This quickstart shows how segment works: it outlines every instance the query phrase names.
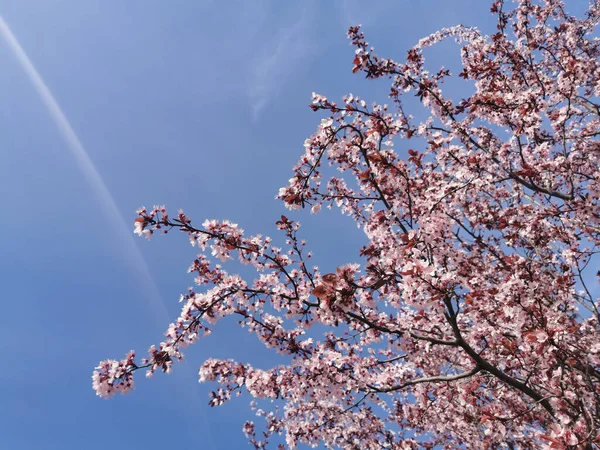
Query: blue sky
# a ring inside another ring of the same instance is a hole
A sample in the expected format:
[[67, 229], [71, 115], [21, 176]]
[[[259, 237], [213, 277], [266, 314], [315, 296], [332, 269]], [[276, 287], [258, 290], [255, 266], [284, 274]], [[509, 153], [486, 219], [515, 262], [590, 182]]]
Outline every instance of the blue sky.
[[[241, 426], [250, 414], [247, 395], [219, 408], [208, 408], [208, 394], [215, 386], [197, 384], [197, 368], [206, 357], [238, 358], [264, 368], [273, 363], [272, 355], [230, 322], [186, 352], [187, 360], [176, 366], [173, 375], [158, 375], [150, 381], [138, 376], [136, 392], [104, 402], [91, 389], [91, 371], [102, 358], [120, 358], [132, 348], [142, 355], [149, 346], [159, 342], [168, 324], [179, 312], [178, 296], [193, 282], [186, 271], [195, 254], [184, 237], [175, 234], [148, 242], [133, 235], [132, 221], [140, 205], [166, 204], [172, 211], [182, 208], [198, 223], [206, 218], [231, 219], [251, 233], [276, 234], [274, 223], [285, 210], [273, 196], [291, 175], [291, 168], [303, 151], [302, 143], [315, 129], [320, 117], [308, 108], [313, 90], [335, 99], [351, 92], [367, 99], [381, 99], [386, 87], [351, 74], [352, 51], [344, 35], [349, 25], [362, 23], [368, 38], [381, 54], [399, 58], [419, 39], [441, 27], [461, 23], [491, 30], [488, 3], [480, 0], [368, 2], [186, 1], [0, 0], [0, 16], [9, 27], [62, 112], [48, 110], [54, 100], [41, 96], [4, 33], [0, 33], [0, 195], [3, 200], [4, 231], [0, 239], [0, 270], [3, 288], [0, 339], [5, 368], [0, 373], [0, 447], [14, 449], [53, 449], [200, 448], [208, 450], [246, 448]], [[297, 214], [320, 267], [355, 261], [362, 237], [352, 224], [330, 211], [319, 215]], [[458, 59], [458, 49], [448, 45], [437, 52], [438, 63], [450, 66]]]

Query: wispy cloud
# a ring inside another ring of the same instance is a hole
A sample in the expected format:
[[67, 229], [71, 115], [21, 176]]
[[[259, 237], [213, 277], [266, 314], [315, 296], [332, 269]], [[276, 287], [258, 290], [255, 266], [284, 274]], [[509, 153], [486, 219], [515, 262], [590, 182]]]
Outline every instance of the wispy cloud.
[[368, 26], [376, 21], [378, 16], [385, 13], [387, 7], [389, 10], [389, 5], [384, 2], [362, 2], [358, 0], [346, 0], [342, 2], [341, 1], [339, 10], [341, 14], [341, 19], [345, 27], [353, 26], [357, 25]]
[[305, 6], [300, 13], [299, 19], [293, 23], [282, 23], [279, 29], [270, 36], [265, 36], [262, 41], [262, 45], [258, 46], [254, 57], [250, 58], [251, 67], [246, 88], [247, 95], [251, 105], [253, 119], [257, 120], [264, 108], [280, 94], [285, 84], [289, 82], [291, 75], [308, 62], [315, 53], [314, 43], [310, 37], [311, 11]]

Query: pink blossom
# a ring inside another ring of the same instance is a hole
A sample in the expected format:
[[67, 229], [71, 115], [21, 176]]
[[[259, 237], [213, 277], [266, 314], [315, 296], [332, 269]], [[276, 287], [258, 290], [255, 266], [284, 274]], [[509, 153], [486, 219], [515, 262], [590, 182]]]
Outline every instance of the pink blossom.
[[[220, 334], [220, 321], [231, 315], [267, 348], [280, 355], [281, 364], [266, 369], [231, 360], [207, 359], [199, 370], [199, 381], [218, 384], [208, 403], [216, 407], [245, 391], [252, 398], [277, 400], [268, 412], [254, 407], [265, 427], [247, 421], [243, 430], [254, 448], [264, 448], [271, 435], [284, 433], [287, 446], [323, 444], [331, 448], [597, 448], [600, 442], [600, 299], [593, 297], [589, 285], [594, 275], [591, 260], [600, 246], [600, 61], [600, 43], [594, 33], [600, 19], [599, 3], [593, 1], [584, 19], [569, 16], [560, 0], [504, 2], [492, 1], [498, 32], [486, 37], [474, 28], [452, 27], [423, 38], [401, 62], [377, 54], [358, 27], [351, 27], [348, 35], [355, 49], [351, 70], [389, 83], [389, 105], [372, 104], [350, 93], [338, 104], [316, 93], [309, 107], [325, 114], [278, 197], [289, 210], [337, 208], [365, 233], [367, 244], [357, 249], [355, 262], [342, 261], [322, 272], [313, 266], [297, 221], [282, 215], [274, 224], [286, 245], [275, 246], [269, 237], [247, 235], [236, 223], [208, 219], [198, 226], [181, 211], [171, 218], [164, 206], [138, 210], [134, 231], [149, 238], [156, 231], [180, 230], [199, 253], [188, 268], [196, 285], [181, 296], [181, 313], [168, 327], [163, 341], [138, 363], [132, 352], [123, 359], [102, 361], [93, 373], [93, 388], [103, 399], [132, 389], [136, 370], [172, 372], [184, 349], [209, 333]], [[431, 68], [422, 51], [448, 38], [461, 42], [461, 71], [455, 75], [472, 84], [473, 94], [467, 98], [451, 99], [442, 82], [452, 75], [446, 68]], [[416, 96], [423, 108], [414, 121], [404, 95]], [[238, 263], [256, 270], [256, 276], [247, 280], [234, 272]]]

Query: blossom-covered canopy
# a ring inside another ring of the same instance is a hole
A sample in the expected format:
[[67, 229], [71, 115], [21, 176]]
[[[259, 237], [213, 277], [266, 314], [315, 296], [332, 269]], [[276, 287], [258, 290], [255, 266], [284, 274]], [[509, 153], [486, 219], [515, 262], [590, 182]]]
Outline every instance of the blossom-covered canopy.
[[[596, 272], [590, 261], [600, 245], [600, 88], [599, 42], [594, 33], [600, 19], [600, 4], [593, 0], [584, 18], [571, 17], [560, 0], [519, 0], [516, 5], [498, 0], [491, 5], [499, 23], [496, 34], [489, 36], [462, 26], [442, 30], [419, 41], [403, 63], [376, 55], [357, 26], [348, 31], [355, 50], [353, 71], [390, 82], [389, 105], [373, 104], [349, 94], [339, 104], [315, 93], [311, 108], [327, 114], [309, 140], [288, 184], [278, 195], [289, 209], [337, 207], [363, 229], [369, 243], [357, 251], [357, 262], [341, 261], [336, 271], [324, 274], [309, 264], [310, 254], [298, 236], [299, 224], [283, 215], [276, 225], [286, 236], [286, 247], [275, 247], [269, 237], [247, 236], [236, 223], [208, 220], [198, 227], [182, 212], [172, 217], [164, 207], [138, 210], [135, 232], [149, 237], [158, 231], [181, 230], [201, 252], [190, 267], [198, 286], [184, 295], [181, 315], [169, 326], [165, 339], [140, 361], [132, 351], [123, 361], [105, 360], [94, 371], [93, 387], [102, 398], [131, 390], [137, 369], [171, 371], [174, 361], [182, 358], [181, 349], [213, 330], [218, 333], [220, 319], [234, 315], [269, 348], [286, 356], [286, 363], [262, 370], [242, 361], [208, 359], [199, 370], [200, 380], [220, 383], [209, 404], [220, 405], [236, 392], [247, 391], [253, 398], [278, 400], [271, 411], [256, 410], [268, 421], [262, 436], [251, 421], [243, 427], [252, 444], [261, 449], [271, 435], [283, 433], [289, 447], [304, 443], [351, 449], [472, 448], [600, 448], [600, 306], [589, 290]], [[432, 73], [425, 68], [424, 49], [450, 37], [461, 44], [462, 71], [456, 75], [474, 87], [469, 98], [453, 99], [444, 93], [444, 81], [454, 75], [444, 68]], [[256, 269], [255, 279], [243, 279], [210, 258], [226, 263], [236, 259]], [[408, 112], [407, 96], [416, 96], [426, 111], [423, 121]], [[340, 170], [334, 177], [328, 165]]]

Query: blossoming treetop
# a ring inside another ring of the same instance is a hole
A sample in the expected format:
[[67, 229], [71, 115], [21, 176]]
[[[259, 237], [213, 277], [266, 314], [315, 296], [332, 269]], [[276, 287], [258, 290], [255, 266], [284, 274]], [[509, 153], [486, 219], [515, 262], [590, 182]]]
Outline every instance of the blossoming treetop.
[[[289, 447], [302, 443], [361, 449], [404, 449], [438, 445], [448, 448], [600, 448], [600, 304], [590, 293], [590, 261], [600, 244], [600, 85], [599, 43], [593, 32], [600, 19], [600, 4], [593, 0], [584, 18], [571, 17], [560, 0], [520, 0], [512, 10], [501, 0], [491, 3], [499, 26], [491, 37], [461, 26], [442, 30], [419, 41], [403, 63], [376, 55], [357, 26], [348, 31], [355, 50], [353, 71], [390, 81], [390, 105], [370, 104], [349, 94], [340, 104], [315, 93], [311, 108], [328, 114], [311, 137], [289, 183], [278, 194], [288, 208], [336, 206], [363, 228], [369, 242], [356, 254], [362, 263], [340, 264], [335, 272], [324, 274], [311, 265], [296, 222], [284, 216], [275, 224], [286, 237], [286, 248], [276, 248], [268, 237], [248, 236], [235, 223], [209, 220], [198, 226], [182, 212], [172, 217], [165, 208], [139, 209], [135, 232], [148, 238], [158, 231], [181, 230], [201, 252], [190, 267], [198, 287], [184, 294], [181, 315], [169, 327], [164, 340], [139, 361], [133, 352], [120, 361], [102, 361], [93, 374], [93, 387], [102, 398], [130, 390], [137, 370], [170, 372], [175, 361], [182, 358], [181, 350], [214, 329], [218, 333], [220, 319], [234, 315], [272, 351], [285, 355], [287, 363], [263, 370], [242, 361], [208, 359], [199, 370], [200, 380], [220, 383], [209, 404], [220, 405], [236, 392], [246, 391], [255, 398], [279, 399], [280, 408], [258, 413], [268, 421], [260, 440], [251, 421], [243, 429], [258, 449], [274, 434], [284, 433]], [[453, 100], [441, 88], [450, 71], [428, 72], [422, 50], [450, 37], [461, 42], [462, 71], [457, 75], [475, 85], [471, 97]], [[209, 259], [237, 260], [256, 269], [256, 279], [246, 280]], [[406, 111], [405, 95], [417, 95], [428, 116], [419, 122]], [[338, 177], [322, 177], [326, 164], [341, 170]], [[323, 334], [308, 330], [316, 323]]]

